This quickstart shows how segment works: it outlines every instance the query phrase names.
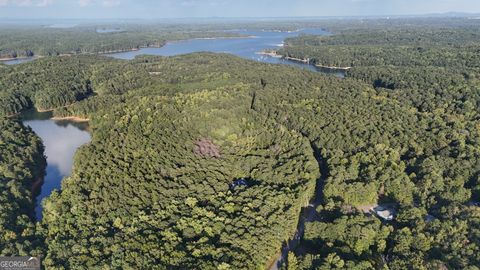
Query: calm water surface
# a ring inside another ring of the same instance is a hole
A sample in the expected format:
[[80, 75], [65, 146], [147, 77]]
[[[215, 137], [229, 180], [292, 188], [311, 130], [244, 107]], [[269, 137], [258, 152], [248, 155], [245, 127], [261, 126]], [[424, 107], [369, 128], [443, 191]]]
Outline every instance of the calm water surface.
[[95, 32], [100, 33], [115, 33], [121, 32], [125, 31], [119, 28], [99, 28], [95, 30], [97, 31]]
[[[247, 59], [262, 62], [276, 64], [285, 64], [313, 71], [334, 75], [338, 77], [345, 77], [345, 72], [340, 70], [321, 69], [311, 65], [303, 63], [259, 54], [259, 52], [270, 49], [277, 49], [282, 47], [285, 39], [304, 34], [315, 35], [329, 35], [330, 33], [322, 29], [302, 29], [302, 30], [286, 32], [276, 31], [262, 31], [240, 30], [229, 31], [229, 32], [243, 35], [249, 38], [222, 38], [200, 39], [193, 39], [181, 41], [169, 42], [164, 46], [160, 48], [143, 48], [139, 50], [109, 54], [106, 55], [119, 59], [130, 60], [139, 55], [151, 55], [172, 56], [197, 52], [205, 52], [228, 53]], [[33, 57], [31, 58], [18, 59], [2, 62], [8, 65], [19, 64], [35, 60], [37, 58]], [[104, 28], [95, 30], [99, 33], [106, 33], [119, 32], [123, 31], [122, 29]]]
[[42, 140], [45, 147], [45, 154], [47, 157], [47, 164], [46, 175], [40, 193], [37, 197], [36, 202], [35, 215], [39, 221], [42, 217], [42, 208], [41, 201], [52, 193], [55, 189], [60, 190], [62, 178], [71, 175], [74, 154], [79, 147], [90, 142], [91, 136], [87, 130], [89, 124], [60, 120], [62, 121], [51, 120], [52, 115], [51, 112], [41, 113], [34, 111], [30, 111], [20, 115], [25, 126], [30, 126], [33, 130]]
[[34, 60], [38, 58], [35, 57], [30, 57], [26, 58], [21, 58], [5, 61], [0, 62], [3, 63], [7, 65], [14, 65], [29, 62]]
[[243, 58], [267, 63], [280, 64], [286, 64], [314, 71], [325, 73], [331, 73], [340, 77], [344, 77], [344, 72], [340, 71], [335, 71], [321, 70], [312, 65], [259, 54], [259, 52], [270, 49], [277, 49], [283, 46], [283, 43], [286, 38], [295, 37], [302, 34], [319, 35], [329, 35], [330, 33], [322, 29], [304, 29], [302, 30], [289, 32], [271, 31], [248, 31], [250, 30], [230, 31], [247, 36], [251, 38], [223, 38], [201, 39], [193, 39], [181, 41], [170, 42], [160, 48], [143, 48], [137, 51], [131, 51], [118, 53], [108, 54], [110, 56], [119, 59], [130, 60], [139, 55], [151, 55], [172, 56], [196, 52], [200, 52], [204, 51], [220, 53], [229, 53]]

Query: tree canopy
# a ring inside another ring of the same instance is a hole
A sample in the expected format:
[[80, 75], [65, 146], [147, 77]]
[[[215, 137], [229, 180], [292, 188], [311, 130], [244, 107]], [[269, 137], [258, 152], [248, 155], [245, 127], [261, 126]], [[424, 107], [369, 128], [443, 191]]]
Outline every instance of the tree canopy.
[[[17, 243], [40, 241], [41, 245], [27, 244], [42, 255], [48, 269], [104, 268], [109, 269], [264, 269], [276, 260], [284, 242], [296, 235], [301, 238], [299, 247], [290, 251], [283, 267], [290, 269], [477, 269], [480, 262], [479, 216], [480, 170], [479, 82], [476, 74], [478, 30], [471, 21], [418, 20], [418, 25], [411, 25], [412, 20], [391, 22], [374, 20], [364, 24], [343, 22], [331, 27], [339, 32], [327, 37], [303, 36], [285, 41], [287, 46], [279, 52], [323, 65], [353, 66], [343, 79], [286, 66], [257, 63], [225, 54], [199, 53], [170, 57], [142, 56], [128, 62], [90, 55], [46, 58], [17, 66], [0, 68], [0, 92], [3, 116], [34, 107], [53, 109], [56, 116], [79, 116], [91, 119], [93, 142], [77, 152], [74, 172], [46, 202], [42, 222], [35, 225], [24, 214], [21, 225], [31, 229], [24, 237], [20, 225], [8, 230], [6, 245], [10, 253], [20, 253]], [[42, 164], [41, 145], [31, 131], [12, 120], [4, 120], [5, 147], [9, 183], [19, 185], [20, 195], [8, 201], [12, 208], [31, 204], [26, 189], [40, 173]], [[393, 220], [386, 220], [372, 211], [377, 206], [392, 208]], [[12, 132], [23, 134], [30, 147], [16, 147], [19, 141], [11, 136]], [[12, 209], [3, 216], [9, 227], [17, 217]], [[301, 210], [312, 201], [308, 216]], [[296, 226], [305, 222], [304, 232]]]

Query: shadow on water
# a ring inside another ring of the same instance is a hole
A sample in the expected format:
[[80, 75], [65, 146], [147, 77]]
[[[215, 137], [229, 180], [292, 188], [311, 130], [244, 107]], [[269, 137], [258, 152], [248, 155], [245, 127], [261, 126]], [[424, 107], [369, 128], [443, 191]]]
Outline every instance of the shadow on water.
[[53, 116], [53, 112], [49, 111], [44, 112], [40, 112], [34, 109], [33, 109], [23, 112], [19, 115], [19, 119], [24, 122], [26, 121], [41, 120], [50, 120]]
[[60, 171], [59, 167], [50, 165], [47, 165], [46, 172], [43, 182], [39, 190], [38, 189], [38, 194], [36, 198], [35, 207], [35, 217], [38, 221], [42, 219], [42, 203], [41, 203], [43, 199], [48, 197], [54, 190], [60, 190], [61, 186], [61, 181], [64, 176]]
[[321, 67], [315, 67], [316, 71], [322, 73], [335, 76], [336, 77], [341, 78], [345, 78], [346, 76], [346, 71], [341, 69], [336, 69]]
[[66, 120], [57, 121], [52, 119], [52, 112], [39, 112], [35, 110], [31, 110], [21, 114], [19, 118], [25, 125], [30, 127], [42, 140], [45, 147], [45, 154], [47, 158], [47, 163], [46, 174], [39, 194], [36, 199], [35, 215], [38, 221], [42, 219], [42, 200], [50, 195], [56, 189], [60, 189], [62, 180], [71, 174], [73, 164], [73, 160], [76, 150], [83, 145], [89, 143], [91, 139], [88, 129], [88, 123], [84, 122], [80, 123]]

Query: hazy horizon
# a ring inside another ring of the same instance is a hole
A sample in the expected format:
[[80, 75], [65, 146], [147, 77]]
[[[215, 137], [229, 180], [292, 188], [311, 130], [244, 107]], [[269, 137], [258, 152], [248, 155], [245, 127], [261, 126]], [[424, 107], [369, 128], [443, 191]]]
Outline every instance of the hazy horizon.
[[17, 0], [0, 0], [0, 19], [97, 19], [157, 19], [202, 18], [270, 18], [303, 17], [338, 17], [379, 16], [408, 16], [449, 13], [454, 12], [475, 14], [480, 12], [480, 2], [473, 0], [357, 0], [300, 0], [293, 3], [286, 0], [259, 0], [255, 1], [249, 0], [240, 1], [226, 0], [163, 0], [157, 1], [149, 0]]

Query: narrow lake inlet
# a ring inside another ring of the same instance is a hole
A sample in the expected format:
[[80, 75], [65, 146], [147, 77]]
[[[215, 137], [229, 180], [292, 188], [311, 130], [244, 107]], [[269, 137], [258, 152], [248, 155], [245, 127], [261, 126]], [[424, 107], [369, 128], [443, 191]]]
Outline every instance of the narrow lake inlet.
[[30, 111], [23, 113], [20, 117], [25, 126], [29, 126], [42, 139], [45, 149], [45, 154], [47, 158], [47, 163], [46, 174], [39, 194], [36, 199], [35, 212], [35, 216], [38, 220], [42, 220], [42, 200], [49, 196], [55, 189], [60, 190], [62, 180], [70, 175], [72, 171], [73, 160], [76, 150], [81, 146], [90, 142], [91, 136], [88, 130], [88, 123], [84, 122], [76, 122], [68, 120], [52, 120], [52, 112], [38, 112], [34, 110]]

